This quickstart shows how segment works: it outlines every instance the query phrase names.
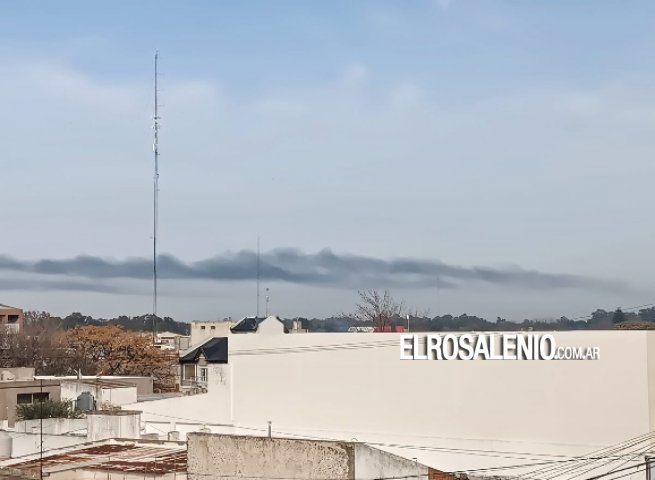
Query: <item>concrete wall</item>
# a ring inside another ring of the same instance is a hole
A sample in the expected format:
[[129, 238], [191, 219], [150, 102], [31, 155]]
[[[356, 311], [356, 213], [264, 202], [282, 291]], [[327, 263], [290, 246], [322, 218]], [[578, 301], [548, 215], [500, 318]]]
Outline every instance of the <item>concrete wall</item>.
[[[40, 452], [40, 445], [41, 437], [39, 433], [10, 433], [12, 440], [11, 458], [16, 458]], [[44, 433], [43, 438], [43, 445], [44, 451], [76, 445], [86, 442], [86, 436], [52, 434]]]
[[[44, 434], [52, 434], [54, 435], [67, 434], [72, 432], [84, 435], [87, 428], [87, 419], [85, 418], [74, 419], [62, 418], [45, 418], [43, 421], [43, 428]], [[34, 419], [32, 420], [26, 420], [16, 421], [14, 429], [15, 432], [32, 433], [37, 433], [41, 427], [41, 419]]]
[[362, 444], [347, 442], [322, 441], [226, 435], [216, 435], [201, 433], [192, 433], [188, 439], [188, 471], [190, 479], [214, 476], [224, 478], [265, 477], [269, 478], [300, 479], [318, 478], [341, 479], [408, 478], [418, 475], [427, 478], [428, 468], [415, 462], [401, 458], [387, 452]]
[[560, 346], [600, 347], [600, 359], [595, 361], [399, 361], [399, 335], [392, 333], [367, 334], [231, 335], [229, 366], [223, 370], [224, 382], [209, 389], [209, 394], [138, 404], [145, 420], [162, 421], [161, 415], [178, 416], [204, 423], [237, 425], [236, 432], [264, 434], [270, 419], [276, 435], [304, 435], [322, 438], [455, 449], [454, 453], [435, 450], [389, 448], [393, 452], [445, 471], [524, 463], [514, 455], [471, 455], [471, 449], [498, 452], [537, 452], [548, 455], [580, 455], [655, 430], [655, 331], [589, 331], [585, 332], [555, 332], [554, 336]]
[[141, 431], [140, 412], [136, 411], [130, 411], [121, 410], [117, 411], [104, 411], [88, 412], [87, 417], [88, 422], [87, 433], [87, 437], [89, 441], [94, 441], [112, 438], [122, 438], [139, 439]]
[[210, 478], [214, 476], [226, 479], [258, 478], [263, 476], [267, 478], [302, 479], [354, 479], [354, 449], [346, 443], [334, 442], [306, 441], [301, 442], [289, 439], [272, 439], [257, 437], [223, 436], [195, 433], [188, 436], [188, 479]]
[[410, 479], [413, 475], [417, 479], [427, 479], [428, 475], [428, 468], [418, 463], [363, 444], [355, 444], [355, 475], [357, 479], [369, 479], [394, 477]]

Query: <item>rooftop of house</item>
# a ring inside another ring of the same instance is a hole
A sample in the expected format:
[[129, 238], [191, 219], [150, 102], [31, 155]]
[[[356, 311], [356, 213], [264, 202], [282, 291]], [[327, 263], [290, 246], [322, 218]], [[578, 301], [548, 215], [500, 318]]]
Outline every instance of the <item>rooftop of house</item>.
[[157, 337], [162, 338], [169, 338], [184, 337], [188, 337], [188, 335], [185, 335], [173, 332], [165, 331], [166, 332], [161, 332], [157, 333]]
[[62, 385], [65, 384], [75, 383], [103, 388], [136, 388], [134, 383], [117, 380], [95, 377], [97, 378], [62, 378], [61, 381]]
[[[270, 316], [268, 317], [246, 317], [237, 323], [230, 329], [232, 333], [253, 333], [257, 331], [260, 324], [266, 320], [271, 319], [275, 319], [283, 324], [282, 320], [278, 317], [274, 316]], [[284, 327], [284, 333], [288, 333], [287, 327]]]
[[228, 359], [228, 337], [214, 337], [207, 340], [203, 343], [189, 351], [179, 358], [179, 362], [183, 364], [186, 363], [196, 363], [202, 354], [208, 363], [227, 363]]
[[4, 304], [0, 304], [0, 310], [21, 310], [20, 308], [11, 306]]
[[[87, 470], [91, 471], [120, 472], [153, 476], [176, 472], [186, 472], [187, 465], [186, 446], [184, 442], [131, 440], [113, 439], [95, 442], [59, 449], [44, 452], [43, 461], [43, 472], [51, 475], [61, 472]], [[39, 453], [0, 462], [0, 467], [8, 467], [13, 471], [29, 473], [38, 473], [41, 463]]]

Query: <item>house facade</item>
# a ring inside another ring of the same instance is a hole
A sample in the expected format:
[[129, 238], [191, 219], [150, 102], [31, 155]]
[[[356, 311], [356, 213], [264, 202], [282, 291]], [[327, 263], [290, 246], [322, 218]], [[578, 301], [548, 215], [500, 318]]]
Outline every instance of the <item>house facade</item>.
[[0, 324], [8, 333], [18, 333], [23, 328], [24, 320], [23, 310], [19, 308], [6, 305], [0, 303]]

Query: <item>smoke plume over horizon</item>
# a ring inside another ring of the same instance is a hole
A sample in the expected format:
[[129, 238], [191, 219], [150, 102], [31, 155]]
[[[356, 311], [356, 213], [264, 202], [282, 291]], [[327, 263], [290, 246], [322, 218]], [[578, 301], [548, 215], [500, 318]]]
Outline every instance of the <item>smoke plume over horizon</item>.
[[[257, 254], [251, 250], [228, 252], [198, 261], [186, 262], [170, 254], [158, 256], [158, 278], [174, 280], [254, 281], [258, 274], [262, 281], [291, 283], [300, 285], [352, 289], [385, 288], [406, 288], [410, 289], [433, 288], [457, 289], [470, 282], [482, 282], [488, 284], [529, 289], [625, 289], [622, 283], [563, 273], [550, 273], [516, 267], [462, 266], [447, 264], [437, 260], [401, 257], [388, 259], [352, 254], [342, 254], [326, 249], [311, 254], [292, 248], [280, 248], [261, 254], [258, 269]], [[110, 280], [149, 280], [153, 274], [152, 260], [144, 258], [111, 259], [88, 255], [82, 255], [66, 259], [23, 260], [0, 255], [0, 278], [3, 272], [20, 272], [20, 278], [16, 279], [16, 288], [36, 290], [74, 290], [124, 294], [124, 289], [106, 282]], [[0, 286], [11, 289], [12, 279], [0, 279]], [[29, 278], [39, 276], [33, 281]]]

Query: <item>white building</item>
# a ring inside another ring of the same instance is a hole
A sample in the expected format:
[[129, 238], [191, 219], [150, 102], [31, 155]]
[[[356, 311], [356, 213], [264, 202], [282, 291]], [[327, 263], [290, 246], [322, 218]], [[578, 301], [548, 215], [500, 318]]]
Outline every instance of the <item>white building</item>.
[[138, 399], [137, 392], [137, 387], [135, 384], [117, 380], [111, 380], [99, 378], [81, 378], [79, 379], [61, 379], [61, 385], [60, 396], [61, 400], [69, 400], [75, 403], [82, 393], [90, 393], [95, 403], [95, 409], [108, 409], [118, 407], [124, 405], [136, 403]]
[[387, 333], [284, 335], [229, 335], [227, 363], [208, 363], [206, 374], [207, 394], [141, 403], [129, 407], [143, 411], [143, 419], [155, 432], [174, 428], [183, 434], [202, 428], [215, 432], [262, 435], [271, 421], [274, 434], [368, 442], [443, 471], [465, 470], [578, 456], [655, 430], [655, 331], [576, 331], [552, 333], [559, 346], [598, 347], [601, 357], [597, 360], [542, 360], [400, 361], [400, 334]]
[[206, 340], [215, 337], [229, 336], [231, 327], [235, 324], [230, 320], [223, 320], [221, 321], [191, 321], [191, 328], [189, 347], [194, 347]]

